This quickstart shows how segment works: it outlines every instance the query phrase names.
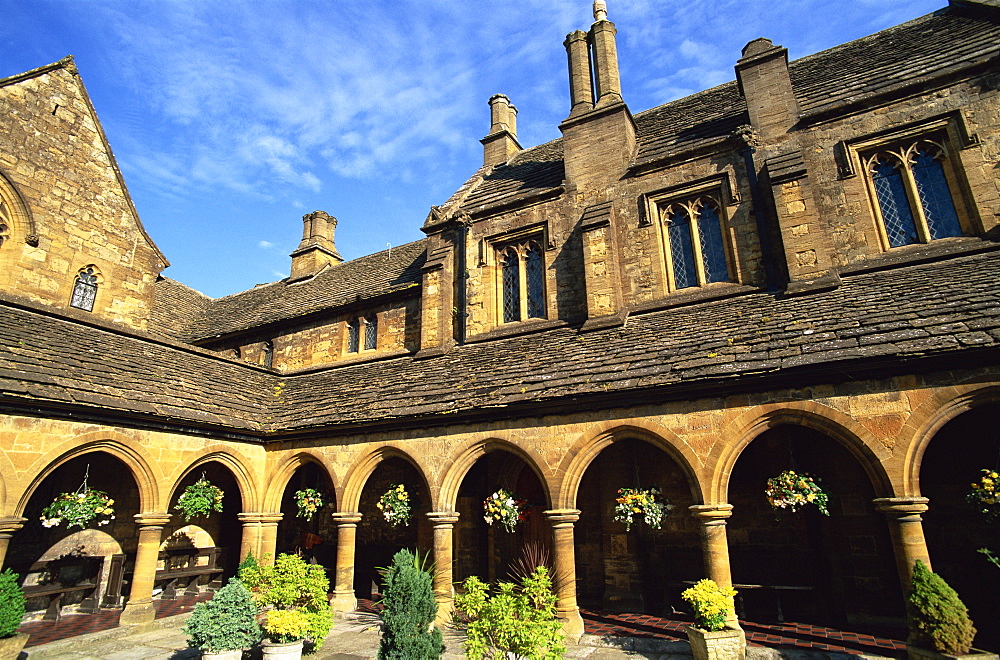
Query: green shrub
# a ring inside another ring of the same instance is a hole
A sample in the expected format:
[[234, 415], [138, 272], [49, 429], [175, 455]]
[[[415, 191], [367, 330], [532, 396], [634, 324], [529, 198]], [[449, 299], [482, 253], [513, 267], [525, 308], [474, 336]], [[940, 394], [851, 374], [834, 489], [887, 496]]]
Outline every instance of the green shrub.
[[310, 620], [306, 637], [312, 641], [315, 649], [320, 648], [332, 625], [332, 611], [328, 601], [329, 581], [322, 566], [308, 563], [297, 555], [279, 554], [273, 565], [265, 564], [261, 565], [247, 557], [241, 565], [238, 575], [250, 591], [255, 604], [266, 609], [295, 609], [300, 611]]
[[213, 653], [238, 650], [250, 647], [257, 643], [263, 634], [256, 620], [257, 608], [253, 601], [250, 593], [239, 579], [233, 578], [213, 596], [211, 600], [198, 604], [184, 626], [183, 631], [189, 638], [189, 645]]
[[385, 584], [382, 603], [384, 607], [382, 614], [383, 626], [378, 655], [378, 660], [422, 660], [440, 657], [444, 647], [440, 630], [431, 626], [438, 612], [433, 593], [431, 572], [420, 569], [420, 560], [408, 550], [403, 549], [394, 555], [392, 564], [384, 574]]
[[909, 644], [949, 654], [958, 655], [969, 653], [976, 631], [968, 614], [966, 606], [962, 603], [957, 594], [941, 577], [931, 571], [918, 559], [915, 566], [906, 604], [910, 630]]
[[487, 658], [505, 658], [508, 653], [532, 660], [553, 660], [561, 658], [566, 649], [563, 644], [562, 623], [556, 616], [555, 604], [556, 600], [547, 568], [539, 566], [528, 576], [522, 579], [520, 587], [510, 582], [501, 582], [495, 595], [489, 596], [488, 586], [473, 575], [462, 584], [464, 593], [456, 595], [455, 602], [458, 616], [467, 621], [468, 640], [465, 645], [466, 655], [472, 660]]
[[692, 587], [687, 589], [681, 594], [682, 598], [692, 605], [695, 621], [695, 625], [707, 631], [719, 631], [725, 628], [726, 620], [733, 607], [733, 598], [737, 595], [737, 591], [730, 587], [720, 587], [712, 579], [702, 579]]
[[16, 634], [24, 616], [25, 610], [25, 597], [23, 591], [18, 583], [19, 576], [8, 568], [0, 574], [0, 638], [10, 637]]

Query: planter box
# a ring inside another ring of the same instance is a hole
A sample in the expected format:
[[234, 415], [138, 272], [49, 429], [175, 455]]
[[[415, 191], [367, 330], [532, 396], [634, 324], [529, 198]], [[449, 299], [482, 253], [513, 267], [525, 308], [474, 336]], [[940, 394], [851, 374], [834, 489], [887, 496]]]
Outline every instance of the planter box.
[[689, 625], [686, 629], [694, 660], [743, 660], [746, 656], [746, 642], [744, 630], [728, 628], [719, 631], [708, 631]]
[[973, 660], [1000, 660], [1000, 656], [996, 653], [975, 649], [971, 649], [968, 654], [958, 655], [947, 654], [924, 648], [907, 644], [907, 653], [909, 660], [941, 660], [968, 659]]
[[0, 638], [0, 660], [14, 660], [18, 657], [29, 638], [29, 635], [25, 633], [18, 633], [10, 637]]

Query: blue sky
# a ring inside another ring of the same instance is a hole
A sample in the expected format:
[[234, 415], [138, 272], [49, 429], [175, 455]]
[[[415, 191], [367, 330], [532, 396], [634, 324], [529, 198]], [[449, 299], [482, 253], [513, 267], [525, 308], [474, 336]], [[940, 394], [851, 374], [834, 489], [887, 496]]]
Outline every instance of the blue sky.
[[[153, 1], [149, 0], [0, 0], [0, 76], [8, 76], [74, 55], [147, 230], [172, 264], [164, 274], [216, 298], [288, 275], [289, 254], [301, 238], [301, 215], [319, 208], [340, 219], [335, 242], [343, 257], [350, 259], [422, 238], [420, 227], [431, 205], [443, 203], [482, 163], [481, 139], [489, 130], [489, 96], [505, 92], [519, 109], [518, 130], [522, 146], [533, 146], [559, 137], [558, 125], [568, 112], [567, 64], [562, 41], [571, 30], [588, 28], [592, 20], [590, 0], [368, 0]], [[718, 0], [711, 2], [608, 0], [609, 18], [617, 24], [623, 96], [634, 113], [733, 79], [733, 67], [747, 41], [762, 36], [787, 47], [793, 60], [942, 8], [947, 0]]]

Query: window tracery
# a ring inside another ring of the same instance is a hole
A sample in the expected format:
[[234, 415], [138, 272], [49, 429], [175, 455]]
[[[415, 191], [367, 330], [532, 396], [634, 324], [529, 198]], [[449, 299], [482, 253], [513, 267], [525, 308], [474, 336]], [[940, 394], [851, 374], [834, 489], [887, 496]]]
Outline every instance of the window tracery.
[[727, 255], [728, 251], [722, 225], [723, 219], [722, 208], [715, 196], [703, 194], [683, 199], [670, 201], [657, 205], [664, 234], [664, 248], [669, 290], [673, 290], [701, 286], [712, 283], [731, 281], [732, 277]]
[[70, 303], [72, 307], [84, 310], [89, 312], [93, 310], [100, 281], [100, 273], [95, 265], [88, 265], [81, 269], [78, 273], [76, 277]]
[[534, 238], [519, 243], [509, 244], [498, 248], [498, 258], [501, 274], [500, 280], [502, 318], [504, 323], [521, 321], [533, 318], [545, 318], [544, 255], [540, 242]]

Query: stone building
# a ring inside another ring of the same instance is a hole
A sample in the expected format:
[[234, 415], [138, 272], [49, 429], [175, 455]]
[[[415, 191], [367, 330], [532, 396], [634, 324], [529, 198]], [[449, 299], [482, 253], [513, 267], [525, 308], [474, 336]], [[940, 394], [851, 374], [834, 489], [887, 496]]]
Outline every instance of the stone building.
[[[165, 569], [162, 552], [187, 544], [222, 549], [220, 566], [230, 574], [241, 556], [303, 549], [332, 571], [337, 611], [351, 610], [396, 548], [415, 545], [434, 552], [437, 597], [447, 611], [454, 581], [471, 574], [498, 580], [528, 544], [550, 549], [567, 631], [581, 633], [580, 608], [671, 613], [685, 584], [705, 576], [741, 588], [741, 615], [857, 626], [902, 624], [902, 590], [917, 558], [930, 563], [964, 596], [975, 617], [994, 613], [1000, 575], [975, 550], [995, 543], [995, 531], [963, 502], [971, 481], [1000, 460], [1000, 228], [1000, 6], [996, 0], [954, 0], [936, 13], [796, 61], [765, 38], [747, 43], [729, 83], [633, 115], [620, 91], [614, 29], [599, 1], [592, 27], [566, 37], [570, 91], [561, 139], [527, 149], [518, 143], [515, 106], [503, 94], [492, 97], [483, 166], [425, 219], [423, 240], [347, 262], [334, 245], [337, 220], [321, 210], [307, 215], [287, 279], [215, 300], [160, 275], [168, 263], [143, 228], [77, 71], [70, 59], [0, 80], [0, 557], [18, 571], [66, 556], [99, 557], [97, 599], [132, 623], [149, 620]], [[57, 495], [84, 484], [112, 495], [117, 516], [108, 526], [78, 531], [40, 525], [41, 510]], [[766, 480], [788, 468], [814, 473], [831, 494], [828, 518], [813, 510], [775, 518], [763, 495]], [[660, 530], [613, 520], [617, 488], [659, 488], [674, 506]], [[182, 490], [203, 475], [225, 491], [223, 511], [187, 523], [173, 509]], [[526, 499], [529, 517], [513, 534], [484, 522], [481, 503], [500, 487]], [[390, 527], [374, 504], [390, 485], [402, 483], [413, 496], [417, 515], [408, 527]], [[311, 522], [295, 516], [294, 492], [306, 486], [326, 492], [328, 503]], [[981, 644], [998, 645], [997, 634], [982, 626]]]

